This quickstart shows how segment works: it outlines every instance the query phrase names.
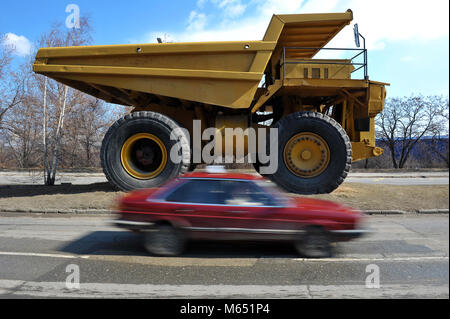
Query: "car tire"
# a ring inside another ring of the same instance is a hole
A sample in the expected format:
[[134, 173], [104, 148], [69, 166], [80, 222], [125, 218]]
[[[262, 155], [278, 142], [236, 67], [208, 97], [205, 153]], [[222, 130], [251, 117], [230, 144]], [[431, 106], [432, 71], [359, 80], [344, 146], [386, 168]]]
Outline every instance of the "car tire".
[[158, 225], [151, 229], [145, 230], [144, 235], [144, 246], [147, 251], [151, 254], [157, 256], [176, 256], [181, 254], [184, 250], [186, 241], [184, 236], [181, 231], [169, 225]]
[[[339, 123], [328, 116], [317, 112], [297, 112], [284, 117], [275, 124], [274, 128], [278, 128], [278, 136], [279, 146], [277, 171], [270, 176], [271, 180], [287, 191], [300, 194], [323, 194], [332, 192], [342, 183], [347, 176], [351, 166], [352, 158], [352, 147], [349, 137]], [[301, 158], [304, 153], [291, 154], [290, 150], [299, 149], [299, 152], [307, 153], [301, 149], [305, 143], [310, 143], [313, 152], [307, 151], [309, 155], [313, 154], [311, 160]], [[306, 169], [300, 165], [314, 165]], [[267, 140], [267, 149], [271, 140]]]
[[[171, 134], [174, 130], [182, 128], [177, 123], [168, 117], [158, 113], [145, 111], [132, 113], [116, 121], [105, 134], [100, 153], [101, 161], [104, 173], [110, 183], [123, 191], [129, 191], [135, 189], [159, 187], [167, 181], [187, 171], [190, 165], [191, 151], [188, 138], [180, 129], [177, 141], [171, 139]], [[136, 145], [142, 141], [148, 144], [140, 147], [147, 147], [151, 143], [151, 156], [156, 159], [153, 168], [145, 170], [147, 166], [140, 166], [142, 162], [138, 162]], [[177, 163], [172, 162], [170, 154], [172, 148], [177, 142], [181, 143], [180, 152], [181, 160]], [[132, 142], [134, 137], [136, 141]]]
[[304, 257], [309, 258], [327, 258], [332, 256], [332, 249], [330, 237], [328, 233], [324, 229], [317, 227], [314, 227], [307, 229], [305, 235], [299, 240], [295, 243], [295, 247], [299, 254]]

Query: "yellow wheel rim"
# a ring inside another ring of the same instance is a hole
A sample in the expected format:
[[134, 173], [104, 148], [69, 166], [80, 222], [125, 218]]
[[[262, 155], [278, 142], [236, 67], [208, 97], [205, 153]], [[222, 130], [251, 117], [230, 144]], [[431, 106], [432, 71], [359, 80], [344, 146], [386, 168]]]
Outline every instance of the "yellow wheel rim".
[[300, 133], [292, 137], [286, 144], [284, 151], [284, 161], [289, 170], [296, 175], [305, 178], [311, 178], [319, 175], [327, 168], [330, 161], [330, 151], [328, 145], [323, 138], [313, 133], [307, 132]]
[[121, 152], [121, 161], [122, 165], [127, 172], [129, 174], [135, 178], [144, 180], [153, 178], [159, 175], [163, 171], [166, 166], [168, 157], [166, 147], [160, 139], [154, 135], [147, 133], [139, 133], [129, 138], [123, 145]]

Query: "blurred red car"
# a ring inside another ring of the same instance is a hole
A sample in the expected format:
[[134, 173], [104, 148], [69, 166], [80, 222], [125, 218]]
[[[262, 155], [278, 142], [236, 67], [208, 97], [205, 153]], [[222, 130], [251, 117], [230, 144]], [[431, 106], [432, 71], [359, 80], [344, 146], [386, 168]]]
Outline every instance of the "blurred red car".
[[275, 188], [272, 183], [263, 178], [245, 174], [230, 174], [192, 173], [180, 177], [168, 183], [163, 188], [134, 191], [120, 199], [118, 207], [119, 218], [115, 221], [115, 225], [131, 230], [144, 232], [144, 244], [147, 250], [154, 255], [171, 256], [181, 254], [187, 240], [270, 240], [291, 241], [302, 256], [319, 258], [331, 256], [331, 242], [348, 240], [361, 236], [365, 231], [361, 227], [364, 215], [351, 208], [331, 202], [302, 197], [288, 197]]

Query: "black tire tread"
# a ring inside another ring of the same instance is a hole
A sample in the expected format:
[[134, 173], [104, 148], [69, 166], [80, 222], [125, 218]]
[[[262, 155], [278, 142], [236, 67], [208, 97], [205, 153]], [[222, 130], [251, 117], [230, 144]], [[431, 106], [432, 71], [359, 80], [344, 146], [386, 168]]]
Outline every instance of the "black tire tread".
[[[335, 180], [331, 181], [328, 184], [316, 189], [312, 189], [306, 194], [323, 194], [330, 193], [339, 187], [344, 181], [350, 170], [352, 162], [352, 147], [351, 142], [347, 134], [340, 124], [332, 118], [324, 114], [317, 112], [306, 111], [302, 112], [293, 113], [284, 117], [273, 126], [277, 128], [281, 131], [284, 127], [288, 127], [300, 119], [320, 120], [326, 122], [335, 129], [343, 140], [346, 147], [346, 160], [345, 167], [339, 177]], [[290, 187], [282, 182], [275, 175], [271, 175], [271, 179], [288, 191], [291, 192], [297, 192], [297, 190]]]
[[[141, 118], [147, 118], [152, 119], [161, 123], [165, 126], [170, 130], [174, 130], [181, 127], [178, 123], [166, 116], [157, 112], [145, 111], [131, 113], [117, 120], [108, 130], [104, 137], [101, 148], [100, 153], [100, 158], [103, 171], [109, 183], [113, 185], [117, 189], [124, 190], [126, 191], [128, 189], [123, 189], [119, 186], [117, 184], [112, 176], [112, 174], [109, 169], [108, 165], [106, 165], [106, 160], [107, 146], [109, 141], [112, 137], [116, 130], [125, 122]], [[190, 146], [187, 139], [182, 139], [182, 163], [181, 167], [180, 174], [183, 174], [187, 172], [191, 164], [191, 154]]]

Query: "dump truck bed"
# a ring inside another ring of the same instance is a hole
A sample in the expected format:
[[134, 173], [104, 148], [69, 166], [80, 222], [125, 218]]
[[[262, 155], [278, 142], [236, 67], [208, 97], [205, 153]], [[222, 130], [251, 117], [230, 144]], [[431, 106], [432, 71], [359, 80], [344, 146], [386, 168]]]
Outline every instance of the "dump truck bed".
[[249, 108], [253, 104], [257, 89], [272, 55], [279, 52], [284, 47], [311, 47], [311, 49], [297, 51], [291, 50], [287, 58], [297, 58], [310, 59], [353, 19], [352, 11], [343, 13], [274, 15], [262, 41], [143, 44], [50, 48], [43, 48], [38, 51], [33, 68], [35, 72], [45, 75], [67, 85], [111, 103], [133, 106], [144, 106], [164, 98], [172, 98], [188, 102], [195, 102], [232, 108]]

